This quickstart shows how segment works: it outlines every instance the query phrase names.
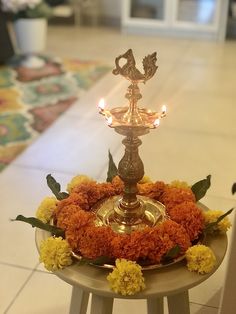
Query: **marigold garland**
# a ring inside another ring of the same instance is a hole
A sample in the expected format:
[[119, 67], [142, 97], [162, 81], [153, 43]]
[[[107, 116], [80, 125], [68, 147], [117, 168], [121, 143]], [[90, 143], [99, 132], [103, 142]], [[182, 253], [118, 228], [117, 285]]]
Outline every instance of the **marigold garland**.
[[77, 176], [75, 182], [80, 182], [79, 184], [75, 184], [71, 190], [69, 197], [59, 202], [54, 219], [57, 226], [65, 230], [66, 238], [74, 252], [90, 259], [95, 259], [105, 255], [113, 259], [121, 258], [139, 262], [160, 263], [164, 255], [171, 249], [177, 245], [180, 247], [182, 255], [191, 245], [191, 241], [197, 238], [202, 230], [204, 225], [204, 221], [201, 209], [199, 209], [195, 203], [195, 198], [190, 188], [176, 188], [159, 181], [155, 182], [151, 182], [147, 179], [138, 184], [139, 194], [150, 197], [167, 205], [167, 212], [170, 216], [171, 220], [167, 220], [153, 228], [146, 228], [141, 231], [136, 231], [129, 234], [117, 234], [109, 227], [94, 226], [95, 217], [89, 210], [99, 201], [107, 197], [117, 195], [123, 190], [123, 183], [119, 177], [114, 177], [111, 183], [98, 183], [92, 180], [87, 180], [87, 178]]

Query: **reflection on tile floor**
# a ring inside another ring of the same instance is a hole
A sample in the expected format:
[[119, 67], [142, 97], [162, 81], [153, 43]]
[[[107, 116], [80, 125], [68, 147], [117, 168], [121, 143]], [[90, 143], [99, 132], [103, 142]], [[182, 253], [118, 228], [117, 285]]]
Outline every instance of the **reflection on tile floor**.
[[[115, 57], [129, 48], [133, 48], [135, 56], [141, 59], [145, 55], [157, 50], [159, 69], [155, 77], [142, 88], [144, 97], [141, 101], [142, 105], [158, 109], [165, 101], [168, 106], [168, 117], [163, 119], [159, 129], [142, 138], [143, 142], [140, 153], [145, 165], [146, 173], [155, 179], [169, 181], [177, 178], [193, 182], [212, 173], [212, 186], [204, 202], [210, 207], [226, 210], [234, 205], [235, 201], [230, 192], [231, 185], [236, 179], [235, 154], [236, 129], [235, 125], [236, 107], [234, 103], [236, 93], [235, 84], [236, 60], [235, 56], [236, 46], [235, 42], [216, 43], [164, 38], [121, 35], [117, 30], [68, 27], [51, 27], [49, 31], [48, 52], [55, 55], [88, 59], [99, 59], [113, 65]], [[123, 152], [121, 138], [105, 125], [103, 118], [97, 114], [96, 104], [101, 96], [107, 98], [109, 107], [126, 104], [124, 96], [127, 85], [122, 79], [108, 74], [85, 95], [9, 167], [0, 176], [1, 205], [0, 270], [1, 275], [0, 288], [0, 312], [8, 314], [68, 314], [71, 291], [71, 287], [53, 275], [45, 272], [41, 266], [34, 270], [39, 261], [34, 242], [34, 232], [31, 227], [9, 220], [18, 214], [33, 215], [38, 204], [44, 196], [50, 195], [45, 179], [47, 173], [52, 173], [64, 187], [74, 174], [85, 173], [103, 181], [106, 175], [107, 152], [110, 147], [117, 163]], [[190, 290], [191, 314], [217, 314], [220, 296], [226, 268], [226, 259], [215, 274], [204, 283]], [[144, 301], [135, 301], [115, 300], [114, 313], [128, 314], [134, 309], [136, 314], [144, 314], [146, 309]], [[75, 38], [71, 49], [71, 38]]]

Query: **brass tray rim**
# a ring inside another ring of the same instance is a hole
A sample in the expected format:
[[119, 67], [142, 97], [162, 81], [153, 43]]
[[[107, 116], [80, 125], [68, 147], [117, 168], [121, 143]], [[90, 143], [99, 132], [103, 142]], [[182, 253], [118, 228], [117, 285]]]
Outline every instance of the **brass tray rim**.
[[[174, 260], [174, 261], [164, 264], [161, 263], [149, 265], [143, 265], [136, 262], [141, 268], [141, 269], [145, 271], [147, 270], [151, 270], [164, 268], [178, 263], [184, 260], [185, 258], [185, 254], [184, 254], [175, 259]], [[113, 264], [109, 264], [105, 263], [100, 265], [92, 262], [87, 263], [92, 266], [93, 266], [104, 269], [115, 269], [116, 266]], [[83, 260], [83, 256], [76, 253], [72, 251], [72, 256], [79, 261]]]

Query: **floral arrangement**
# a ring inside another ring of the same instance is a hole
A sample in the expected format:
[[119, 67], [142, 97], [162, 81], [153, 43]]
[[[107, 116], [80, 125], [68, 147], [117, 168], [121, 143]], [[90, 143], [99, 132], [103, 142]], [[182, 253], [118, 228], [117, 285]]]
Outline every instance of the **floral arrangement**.
[[48, 185], [55, 196], [46, 197], [39, 206], [36, 213], [36, 217], [27, 218], [21, 215], [17, 216], [16, 220], [29, 223], [33, 226], [52, 232], [52, 236], [42, 242], [40, 246], [40, 260], [48, 271], [56, 271], [70, 265], [74, 262], [72, 252], [81, 256], [81, 263], [103, 264], [108, 262], [114, 265], [113, 271], [108, 275], [107, 279], [112, 290], [123, 295], [132, 295], [144, 289], [145, 285], [142, 269], [142, 265], [163, 264], [172, 262], [180, 257], [185, 257], [187, 262], [187, 268], [200, 274], [204, 274], [212, 271], [216, 262], [216, 257], [210, 248], [199, 242], [200, 237], [207, 234], [224, 233], [230, 228], [231, 224], [227, 216], [233, 209], [225, 213], [220, 210], [210, 210], [204, 211], [197, 202], [203, 197], [210, 186], [211, 175], [189, 187], [186, 182], [174, 181], [169, 184], [159, 181], [153, 182], [145, 176], [138, 184], [139, 194], [159, 201], [165, 205], [168, 218], [154, 227], [147, 227], [140, 231], [134, 231], [130, 234], [117, 234], [108, 226], [95, 226], [95, 215], [92, 210], [93, 206], [99, 201], [108, 197], [121, 194], [124, 186], [122, 181], [117, 175], [117, 169], [109, 153], [109, 166], [107, 182], [100, 183], [84, 175], [79, 175], [73, 178], [67, 187], [67, 192], [61, 192], [60, 184], [50, 175], [46, 176]]
[[21, 18], [26, 18], [30, 19], [35, 18], [49, 18], [51, 14], [51, 10], [49, 5], [43, 0], [1, 0], [2, 9], [3, 11], [8, 12], [12, 14], [15, 20]]

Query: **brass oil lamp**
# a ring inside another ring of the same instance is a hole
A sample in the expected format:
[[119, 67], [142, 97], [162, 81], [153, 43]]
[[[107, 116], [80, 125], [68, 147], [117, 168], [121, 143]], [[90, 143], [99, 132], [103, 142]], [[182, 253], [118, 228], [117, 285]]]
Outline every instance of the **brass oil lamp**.
[[[106, 119], [108, 125], [121, 135], [125, 137], [122, 142], [125, 147], [125, 153], [118, 166], [118, 175], [124, 183], [124, 190], [123, 195], [108, 198], [97, 204], [94, 208], [97, 217], [96, 221], [97, 225], [109, 225], [116, 233], [130, 233], [134, 230], [140, 230], [148, 226], [152, 227], [165, 219], [165, 208], [163, 204], [147, 197], [138, 195], [137, 183], [144, 177], [144, 165], [139, 155], [138, 148], [142, 143], [139, 137], [149, 133], [151, 129], [157, 128], [161, 120], [166, 114], [166, 109], [164, 105], [161, 113], [155, 112], [145, 108], [139, 108], [137, 103], [142, 97], [138, 84], [144, 83], [153, 77], [157, 69], [156, 62], [156, 53], [146, 56], [143, 60], [144, 75], [136, 67], [136, 63], [131, 48], [125, 53], [117, 57], [115, 61], [116, 68], [112, 71], [114, 75], [121, 75], [131, 82], [125, 97], [129, 100], [129, 106], [117, 107], [110, 110], [105, 110], [105, 103], [103, 99], [99, 102], [99, 111]], [[120, 64], [120, 59], [125, 59], [126, 63], [122, 66]]]

